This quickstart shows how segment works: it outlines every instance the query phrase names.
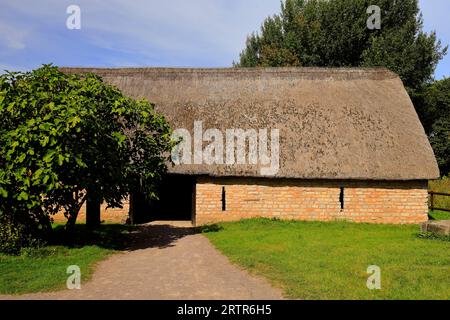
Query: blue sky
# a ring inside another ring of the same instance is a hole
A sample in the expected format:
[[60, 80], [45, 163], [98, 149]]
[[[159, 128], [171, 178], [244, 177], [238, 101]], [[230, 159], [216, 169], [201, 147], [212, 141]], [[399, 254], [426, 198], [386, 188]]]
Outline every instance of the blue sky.
[[[51, 62], [60, 66], [91, 66], [104, 67], [137, 66], [208, 67], [227, 67], [237, 58], [244, 45], [246, 36], [253, 31], [259, 30], [261, 23], [266, 16], [279, 12], [280, 0], [173, 0], [167, 1], [145, 0], [17, 0], [0, 0], [0, 69], [21, 70], [34, 68], [42, 64]], [[449, 0], [420, 0], [426, 31], [435, 30], [445, 45], [450, 43]], [[81, 7], [81, 30], [70, 30], [66, 28], [66, 8], [73, 3]], [[450, 75], [450, 54], [440, 64], [436, 72], [437, 79]]]

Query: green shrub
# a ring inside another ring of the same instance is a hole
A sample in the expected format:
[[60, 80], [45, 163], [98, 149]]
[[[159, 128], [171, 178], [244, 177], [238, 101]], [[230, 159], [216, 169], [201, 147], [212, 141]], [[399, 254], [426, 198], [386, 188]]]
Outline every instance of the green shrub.
[[20, 250], [21, 246], [20, 241], [21, 243], [21, 235], [20, 228], [9, 223], [2, 223], [0, 226], [0, 251], [9, 254], [16, 253]]
[[45, 244], [44, 238], [46, 238], [44, 230], [34, 227], [33, 222], [20, 219], [24, 216], [16, 215], [9, 215], [0, 210], [0, 253], [12, 255], [20, 254], [24, 248], [38, 248]]
[[[66, 229], [73, 232], [79, 211], [87, 199], [89, 190], [90, 195], [111, 207], [120, 207], [130, 192], [141, 191], [150, 199], [156, 198], [157, 185], [166, 172], [171, 150], [175, 143], [171, 138], [172, 130], [163, 116], [156, 113], [154, 105], [145, 100], [135, 100], [124, 95], [116, 88], [104, 82], [100, 77], [93, 74], [73, 75], [62, 73], [57, 67], [45, 65], [30, 72], [7, 72], [0, 75], [0, 211], [7, 213], [14, 223], [39, 230], [30, 229], [32, 235], [51, 231], [51, 216], [62, 211], [68, 219]], [[17, 232], [5, 229], [4, 234], [9, 240], [17, 236]]]
[[20, 253], [24, 248], [35, 248], [41, 246], [43, 243], [43, 241], [39, 239], [28, 230], [25, 225], [13, 222], [5, 217], [0, 216], [0, 252], [6, 254], [12, 255], [16, 255]]

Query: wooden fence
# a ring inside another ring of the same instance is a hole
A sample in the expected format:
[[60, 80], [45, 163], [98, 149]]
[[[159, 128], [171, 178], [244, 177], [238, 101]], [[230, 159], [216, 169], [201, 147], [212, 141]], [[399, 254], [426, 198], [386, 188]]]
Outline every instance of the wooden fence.
[[438, 210], [443, 211], [450, 212], [450, 208], [443, 208], [435, 207], [435, 196], [445, 196], [450, 197], [450, 193], [437, 192], [429, 191], [430, 199], [430, 208], [433, 212], [433, 210]]

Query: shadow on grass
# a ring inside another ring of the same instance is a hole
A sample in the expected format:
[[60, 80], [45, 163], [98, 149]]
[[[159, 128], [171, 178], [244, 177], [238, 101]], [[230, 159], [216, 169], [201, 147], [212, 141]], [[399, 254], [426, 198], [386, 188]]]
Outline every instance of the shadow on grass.
[[71, 248], [81, 248], [87, 246], [91, 246], [95, 245], [106, 249], [117, 250], [125, 250], [129, 244], [130, 238], [130, 233], [132, 233], [135, 227], [117, 224], [102, 225], [95, 229], [89, 229], [85, 224], [77, 224], [73, 233], [68, 233], [64, 228], [64, 226], [59, 226], [55, 227], [48, 244], [52, 246], [65, 246]]
[[209, 233], [222, 231], [224, 228], [221, 226], [217, 224], [210, 224], [212, 225], [208, 225], [197, 227], [196, 230], [197, 233]]
[[438, 234], [431, 232], [421, 232], [416, 234], [416, 235], [419, 239], [436, 240], [445, 241], [450, 242], [450, 235], [444, 235]]

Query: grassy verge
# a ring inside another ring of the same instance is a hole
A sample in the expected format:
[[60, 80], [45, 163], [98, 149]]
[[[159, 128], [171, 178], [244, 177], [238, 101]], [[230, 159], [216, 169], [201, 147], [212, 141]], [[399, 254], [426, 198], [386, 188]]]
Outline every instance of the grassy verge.
[[437, 210], [433, 210], [435, 211], [430, 211], [429, 215], [430, 219], [435, 220], [450, 220], [450, 212], [441, 211]]
[[[255, 219], [232, 223], [224, 223], [208, 229], [206, 235], [214, 245], [233, 261], [254, 273], [265, 277], [275, 284], [283, 288], [287, 297], [298, 299], [450, 299], [450, 242], [446, 241], [425, 239], [417, 236], [418, 226], [372, 225], [340, 222], [332, 223], [279, 221]], [[378, 265], [381, 269], [382, 290], [369, 290], [366, 285], [368, 277], [367, 268], [371, 265]]]
[[91, 278], [95, 263], [107, 257], [118, 250], [122, 250], [126, 245], [126, 235], [128, 227], [117, 225], [102, 225], [97, 231], [88, 231], [84, 225], [77, 225], [76, 231], [70, 242], [65, 237], [62, 226], [56, 226], [54, 238], [48, 247], [24, 250], [20, 256], [12, 256], [0, 255], [0, 294], [18, 294], [49, 291], [64, 289], [68, 275], [66, 271], [68, 266], [75, 265], [80, 267], [83, 282]]

